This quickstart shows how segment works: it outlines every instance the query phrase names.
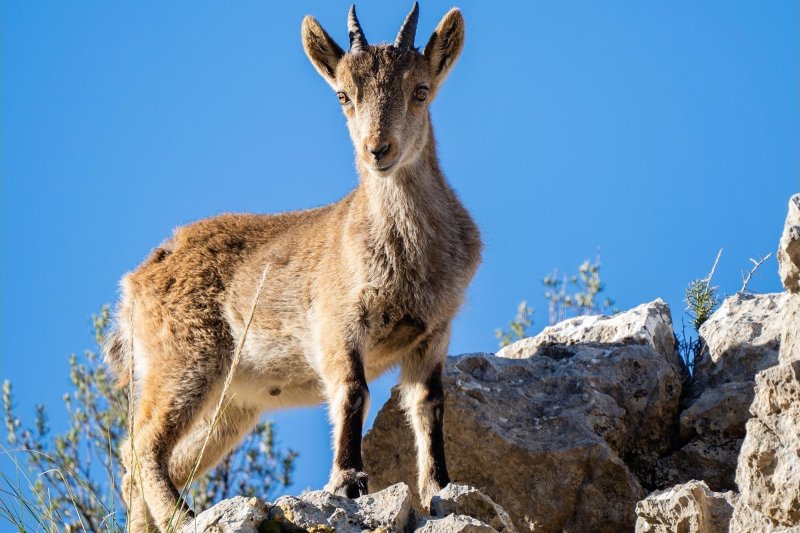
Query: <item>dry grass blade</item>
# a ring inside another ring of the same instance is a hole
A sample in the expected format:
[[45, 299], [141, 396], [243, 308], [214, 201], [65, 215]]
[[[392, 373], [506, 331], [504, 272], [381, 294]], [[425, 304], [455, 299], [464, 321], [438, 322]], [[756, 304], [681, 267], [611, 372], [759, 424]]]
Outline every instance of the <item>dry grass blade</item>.
[[[213, 422], [206, 433], [203, 444], [201, 448], [188, 480], [181, 491], [181, 498], [185, 497], [185, 493], [193, 481], [196, 473], [209, 442], [212, 434], [216, 427], [224, 411], [225, 399], [231, 384], [235, 370], [237, 366], [254, 316], [258, 301], [262, 293], [269, 267], [269, 263], [267, 263], [263, 270], [253, 298], [249, 312], [240, 338], [237, 344], [230, 367], [226, 376], [221, 394], [213, 413], [212, 418]], [[173, 512], [173, 519], [178, 510], [176, 508]]]
[[[27, 483], [30, 491], [37, 501], [30, 500], [20, 487], [14, 485], [6, 475], [2, 474], [2, 479], [10, 490], [0, 490], [0, 492], [14, 496], [15, 500], [39, 526], [44, 531], [57, 531], [59, 527], [67, 523], [66, 519], [59, 513], [58, 509], [53, 509], [51, 504], [53, 500], [48, 489], [46, 497], [41, 493], [43, 492], [31, 489], [35, 486], [35, 481], [29, 477], [23, 468], [13, 456], [12, 451], [28, 454], [40, 455], [49, 460], [53, 464], [57, 463], [53, 457], [41, 451], [22, 448], [15, 450], [9, 450], [4, 446], [0, 446], [0, 451], [8, 457], [14, 465], [18, 476], [21, 474]], [[40, 472], [38, 476], [46, 476], [52, 473], [56, 473], [65, 480], [62, 469], [70, 476], [82, 482], [75, 472], [65, 465], [60, 465], [60, 467]], [[21, 526], [17, 530], [26, 531], [24, 516], [20, 514], [19, 518]], [[69, 495], [71, 502], [77, 511], [77, 503], [74, 495], [70, 491]], [[82, 530], [86, 532], [86, 527], [79, 515]], [[90, 489], [87, 485], [82, 484], [83, 488]], [[4, 501], [4, 507], [11, 507]], [[98, 496], [92, 493], [93, 498]]]
[[[130, 448], [130, 455], [131, 465], [126, 465], [130, 470], [129, 475], [135, 480], [138, 474], [139, 480], [138, 487], [142, 490], [142, 482], [138, 466], [138, 457], [135, 450], [134, 441], [134, 367], [134, 356], [134, 340], [131, 334], [130, 341], [130, 348], [131, 359], [128, 370], [128, 437]], [[130, 506], [127, 510], [126, 525], [126, 532], [130, 533], [131, 527], [131, 522], [130, 518], [132, 513], [134, 483], [129, 482], [128, 501]], [[130, 308], [129, 321], [133, 330], [134, 309], [135, 302], [132, 302]]]
[[75, 510], [76, 515], [80, 523], [81, 529], [86, 533], [86, 527], [84, 523], [76, 501], [75, 496], [72, 491], [63, 474], [60, 469], [52, 469], [52, 470], [43, 472], [39, 475], [46, 475], [51, 472], [58, 474], [62, 479], [64, 483], [67, 488], [68, 494]]
[[720, 248], [720, 249], [713, 264], [709, 274], [706, 279], [706, 284], [708, 288], [710, 288], [710, 284], [714, 275], [716, 269], [722, 253], [724, 248]]

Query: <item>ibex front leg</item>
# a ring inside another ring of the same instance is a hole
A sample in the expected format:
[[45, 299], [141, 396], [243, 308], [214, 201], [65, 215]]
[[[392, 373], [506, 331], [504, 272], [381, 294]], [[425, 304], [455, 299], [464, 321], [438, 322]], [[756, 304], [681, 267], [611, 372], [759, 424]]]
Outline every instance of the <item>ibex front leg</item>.
[[442, 382], [443, 366], [449, 341], [449, 328], [442, 331], [435, 332], [418, 346], [402, 363], [401, 384], [403, 405], [411, 421], [416, 441], [418, 473], [418, 487], [422, 505], [428, 508], [432, 497], [450, 482], [445, 459], [443, 429], [443, 420], [445, 403]]
[[334, 427], [334, 461], [329, 481], [324, 490], [350, 498], [355, 498], [368, 493], [368, 478], [364, 472], [361, 451], [362, 429], [369, 402], [369, 394], [361, 356], [354, 348], [329, 359], [324, 376], [331, 420]]

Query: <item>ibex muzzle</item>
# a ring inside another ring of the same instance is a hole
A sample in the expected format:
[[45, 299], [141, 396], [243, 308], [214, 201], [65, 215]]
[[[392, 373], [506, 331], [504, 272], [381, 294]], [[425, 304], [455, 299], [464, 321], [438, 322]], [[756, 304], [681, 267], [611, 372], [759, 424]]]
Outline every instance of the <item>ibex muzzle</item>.
[[[164, 530], [187, 521], [193, 514], [176, 490], [189, 480], [198, 461], [200, 473], [214, 466], [251, 429], [265, 410], [327, 402], [333, 427], [334, 460], [326, 490], [353, 498], [369, 490], [361, 456], [361, 435], [369, 401], [368, 382], [392, 367], [400, 366], [402, 401], [414, 431], [418, 462], [417, 486], [424, 504], [449, 481], [444, 455], [442, 374], [453, 319], [479, 263], [481, 250], [479, 231], [440, 171], [428, 107], [461, 51], [465, 26], [459, 10], [451, 10], [442, 20], [421, 53], [414, 47], [418, 10], [416, 3], [392, 45], [369, 45], [353, 8], [349, 16], [350, 51], [344, 52], [311, 16], [303, 19], [302, 43], [314, 67], [338, 94], [357, 154], [360, 185], [339, 202], [320, 208], [277, 215], [221, 215], [180, 228], [137, 269], [123, 278], [115, 330], [109, 338], [105, 354], [121, 383], [133, 376], [134, 428], [122, 452], [126, 470], [123, 482], [131, 529], [138, 532], [153, 524]], [[226, 393], [223, 419], [213, 420], [213, 409]]]

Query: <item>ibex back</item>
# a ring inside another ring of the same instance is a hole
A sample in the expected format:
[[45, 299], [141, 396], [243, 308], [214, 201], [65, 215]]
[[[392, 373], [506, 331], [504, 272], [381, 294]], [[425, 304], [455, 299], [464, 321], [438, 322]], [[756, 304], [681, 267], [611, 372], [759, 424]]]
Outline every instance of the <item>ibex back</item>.
[[108, 342], [107, 357], [122, 384], [133, 375], [135, 425], [128, 445], [124, 445], [124, 490], [133, 531], [153, 525], [163, 529], [187, 522], [192, 513], [177, 491], [190, 477], [212, 423], [213, 409], [219, 399], [265, 266], [270, 265], [225, 399], [230, 400], [200, 460], [199, 472], [212, 468], [251, 429], [266, 409], [328, 402], [333, 429], [334, 462], [326, 490], [353, 498], [368, 492], [361, 456], [361, 434], [369, 398], [367, 382], [399, 364], [404, 403], [417, 440], [419, 493], [424, 503], [449, 481], [444, 455], [442, 369], [453, 319], [479, 263], [481, 246], [478, 230], [440, 171], [428, 107], [459, 55], [464, 41], [464, 19], [456, 8], [445, 15], [421, 53], [414, 46], [418, 10], [416, 3], [393, 44], [369, 45], [352, 8], [349, 15], [350, 50], [345, 53], [311, 16], [302, 21], [302, 43], [312, 64], [338, 95], [356, 151], [359, 186], [342, 200], [326, 207], [276, 215], [223, 215], [181, 227], [138, 268], [124, 277], [115, 330]]

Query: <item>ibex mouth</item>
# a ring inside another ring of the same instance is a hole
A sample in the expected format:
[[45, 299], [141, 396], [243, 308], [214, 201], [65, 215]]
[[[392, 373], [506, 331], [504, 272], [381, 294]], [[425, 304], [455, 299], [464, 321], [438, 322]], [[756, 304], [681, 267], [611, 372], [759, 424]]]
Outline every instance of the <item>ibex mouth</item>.
[[397, 165], [398, 159], [396, 159], [389, 164], [383, 165], [376, 165], [378, 164], [373, 165], [373, 169], [376, 174], [383, 176], [387, 175], [391, 169], [392, 169]]

